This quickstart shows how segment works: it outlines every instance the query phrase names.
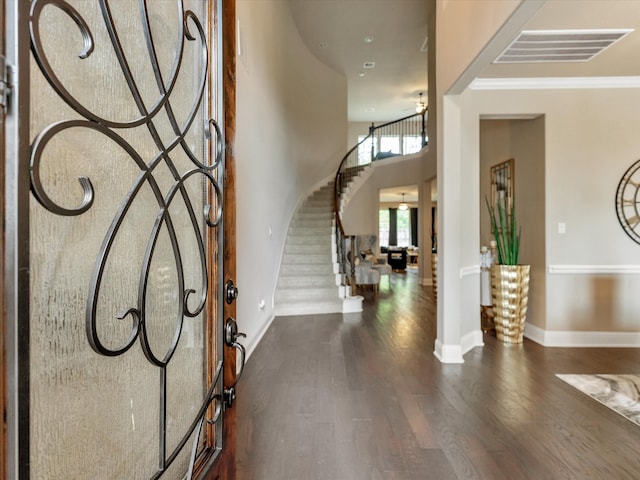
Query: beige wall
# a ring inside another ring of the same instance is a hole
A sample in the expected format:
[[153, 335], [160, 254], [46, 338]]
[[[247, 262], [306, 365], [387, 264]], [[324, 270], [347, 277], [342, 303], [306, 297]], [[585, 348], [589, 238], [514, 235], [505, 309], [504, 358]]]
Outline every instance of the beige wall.
[[445, 94], [482, 50], [498, 30], [522, 2], [522, 0], [437, 0], [436, 6], [437, 30], [437, 57], [443, 59], [438, 62], [437, 77], [437, 86], [439, 94]]
[[[522, 114], [544, 114], [545, 143], [544, 204], [540, 204], [537, 198], [527, 208], [534, 210], [544, 210], [546, 271], [546, 321], [536, 324], [548, 331], [597, 331], [614, 332], [637, 331], [637, 313], [640, 309], [640, 275], [620, 273], [630, 268], [636, 272], [640, 263], [640, 246], [629, 239], [618, 224], [614, 204], [616, 188], [624, 171], [640, 157], [637, 128], [640, 123], [640, 111], [635, 107], [640, 100], [640, 89], [564, 89], [552, 90], [469, 91], [470, 108], [465, 108], [465, 115], [478, 119], [481, 114], [513, 115]], [[566, 223], [566, 234], [558, 234], [558, 223]], [[522, 168], [516, 168], [516, 178], [528, 182], [529, 178], [523, 179]], [[518, 182], [519, 189], [528, 187]]]
[[348, 148], [355, 146], [358, 142], [358, 136], [363, 135], [368, 135], [371, 122], [348, 122]]
[[518, 219], [522, 227], [522, 237], [520, 263], [531, 265], [529, 300], [527, 318], [528, 322], [541, 328], [546, 328], [546, 292], [545, 193], [545, 120], [543, 116], [530, 120], [511, 121], [515, 167], [515, 199]]
[[[289, 10], [289, 3], [278, 0], [237, 0], [240, 37], [240, 54], [237, 60], [237, 138], [235, 148], [237, 163], [237, 255], [239, 296], [238, 303], [238, 318], [241, 330], [247, 333], [247, 346], [253, 348], [273, 316], [273, 297], [284, 243], [290, 218], [298, 203], [313, 185], [334, 174], [347, 145], [347, 80], [314, 58], [302, 42]], [[267, 306], [262, 310], [257, 307], [262, 299]]]
[[480, 122], [480, 133], [479, 154], [480, 168], [479, 172], [480, 186], [480, 245], [489, 246], [490, 242], [493, 238], [491, 230], [489, 215], [485, 203], [485, 197], [490, 200], [491, 195], [490, 190], [491, 181], [490, 176], [490, 168], [496, 164], [507, 160], [514, 157], [511, 142], [511, 122], [508, 120], [485, 120]]

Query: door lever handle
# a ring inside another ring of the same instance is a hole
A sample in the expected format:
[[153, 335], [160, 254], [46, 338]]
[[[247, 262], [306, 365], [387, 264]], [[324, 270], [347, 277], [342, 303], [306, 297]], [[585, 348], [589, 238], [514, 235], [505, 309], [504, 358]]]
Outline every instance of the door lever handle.
[[239, 332], [238, 331], [237, 323], [233, 317], [229, 317], [226, 322], [225, 327], [225, 344], [230, 347], [236, 348], [241, 353], [240, 369], [237, 373], [234, 383], [229, 388], [230, 390], [234, 388], [242, 375], [245, 366], [246, 356], [245, 346], [238, 342], [238, 338], [245, 337], [246, 339], [246, 334]]
[[[239, 350], [241, 354], [240, 370], [238, 371], [237, 371], [235, 380], [231, 387], [232, 388], [234, 388], [238, 382], [241, 377], [244, 370], [245, 364], [246, 352], [245, 347], [241, 344], [237, 342], [234, 342], [232, 346]], [[243, 334], [242, 334], [242, 336], [247, 336]]]

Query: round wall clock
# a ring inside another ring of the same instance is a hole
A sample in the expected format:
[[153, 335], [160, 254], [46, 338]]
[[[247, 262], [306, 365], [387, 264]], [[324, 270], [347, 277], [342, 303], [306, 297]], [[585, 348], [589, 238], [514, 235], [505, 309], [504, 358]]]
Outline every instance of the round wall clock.
[[616, 210], [618, 219], [623, 229], [632, 240], [640, 244], [640, 215], [639, 211], [640, 199], [640, 160], [638, 160], [624, 173], [618, 185], [616, 193]]

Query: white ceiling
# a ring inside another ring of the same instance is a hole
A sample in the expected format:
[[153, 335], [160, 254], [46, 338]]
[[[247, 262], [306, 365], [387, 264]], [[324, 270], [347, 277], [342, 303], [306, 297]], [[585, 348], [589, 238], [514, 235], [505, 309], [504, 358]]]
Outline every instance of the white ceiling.
[[[312, 53], [321, 61], [347, 77], [349, 121], [377, 122], [396, 119], [412, 113], [420, 92], [427, 93], [427, 54], [420, 51], [426, 41], [428, 0], [290, 0], [294, 19], [304, 41]], [[490, 64], [479, 76], [485, 78], [595, 77], [640, 77], [640, 0], [548, 0], [525, 26], [525, 30], [606, 29], [635, 29], [630, 34], [588, 62]], [[375, 61], [375, 69], [363, 69], [363, 63]], [[369, 36], [374, 38], [370, 44], [364, 40]]]
[[496, 78], [577, 77], [593, 77], [608, 76], [617, 77], [640, 76], [640, 0], [548, 0], [525, 26], [525, 30], [609, 29], [633, 29], [635, 30], [588, 62], [582, 62], [499, 64], [491, 64], [482, 72], [481, 77]]
[[[346, 76], [348, 84], [348, 108], [349, 122], [394, 120], [414, 113], [419, 94], [423, 91], [426, 102], [427, 82], [427, 53], [420, 51], [426, 41], [428, 0], [290, 0], [293, 16], [302, 38], [309, 49], [320, 61]], [[371, 69], [362, 68], [365, 62], [375, 62], [375, 67]], [[365, 41], [366, 37], [374, 37], [370, 44]]]

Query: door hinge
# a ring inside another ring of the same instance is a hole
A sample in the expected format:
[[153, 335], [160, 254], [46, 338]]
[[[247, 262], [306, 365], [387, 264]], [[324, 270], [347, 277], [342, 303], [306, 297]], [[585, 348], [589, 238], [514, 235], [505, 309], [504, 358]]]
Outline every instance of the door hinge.
[[5, 111], [7, 110], [10, 97], [11, 90], [10, 71], [11, 70], [10, 66], [6, 64], [6, 60], [5, 56], [0, 55], [0, 108]]

